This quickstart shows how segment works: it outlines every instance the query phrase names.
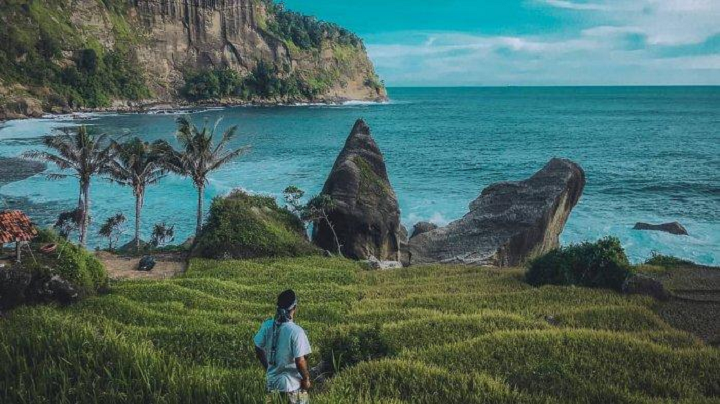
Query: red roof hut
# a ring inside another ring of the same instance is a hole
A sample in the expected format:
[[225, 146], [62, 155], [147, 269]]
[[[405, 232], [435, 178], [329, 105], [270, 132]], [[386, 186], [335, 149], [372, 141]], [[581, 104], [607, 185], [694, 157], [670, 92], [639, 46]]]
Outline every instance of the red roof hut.
[[7, 243], [16, 243], [16, 259], [20, 262], [20, 246], [22, 242], [28, 242], [37, 236], [37, 231], [33, 225], [29, 217], [20, 211], [14, 210], [0, 211], [0, 245]]

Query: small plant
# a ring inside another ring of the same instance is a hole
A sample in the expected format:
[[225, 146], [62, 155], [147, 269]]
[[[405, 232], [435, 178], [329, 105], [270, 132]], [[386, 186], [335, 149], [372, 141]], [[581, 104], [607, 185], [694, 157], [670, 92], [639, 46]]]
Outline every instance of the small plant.
[[155, 224], [153, 230], [151, 238], [151, 242], [152, 246], [156, 248], [165, 246], [168, 242], [172, 242], [174, 239], [174, 225], [170, 226], [164, 222]]
[[53, 227], [61, 237], [67, 240], [70, 240], [72, 233], [80, 229], [83, 221], [83, 210], [77, 207], [76, 209], [60, 213]]
[[526, 274], [526, 281], [532, 285], [539, 286], [547, 284], [556, 285], [573, 285], [614, 289], [620, 290], [624, 281], [631, 275], [631, 267], [619, 240], [614, 237], [606, 237], [594, 243], [586, 242], [556, 249], [533, 260]]
[[125, 230], [124, 225], [126, 222], [126, 217], [120, 211], [116, 215], [109, 217], [101, 227], [98, 233], [101, 236], [108, 239], [108, 250], [113, 251], [114, 247]]

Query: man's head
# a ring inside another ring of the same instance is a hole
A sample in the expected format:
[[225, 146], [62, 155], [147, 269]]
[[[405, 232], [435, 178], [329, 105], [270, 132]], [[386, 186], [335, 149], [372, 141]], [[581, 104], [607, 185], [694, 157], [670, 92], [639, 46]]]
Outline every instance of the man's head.
[[289, 318], [293, 318], [297, 308], [297, 299], [296, 295], [294, 291], [290, 289], [284, 291], [278, 295], [277, 304], [278, 309], [286, 310]]

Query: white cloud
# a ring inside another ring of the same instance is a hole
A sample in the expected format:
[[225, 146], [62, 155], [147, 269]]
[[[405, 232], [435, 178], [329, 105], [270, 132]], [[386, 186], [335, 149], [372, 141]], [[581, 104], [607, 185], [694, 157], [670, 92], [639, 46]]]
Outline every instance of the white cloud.
[[707, 49], [697, 54], [668, 56], [663, 50], [701, 45], [709, 38], [720, 33], [720, 0], [528, 0], [544, 6], [561, 10], [560, 19], [566, 13], [577, 14], [587, 26], [573, 33], [564, 32], [529, 35], [483, 35], [453, 32], [428, 33], [410, 32], [389, 34], [378, 44], [368, 43], [368, 49], [381, 74], [390, 85], [423, 85], [427, 84], [480, 85], [633, 84], [720, 84], [720, 49], [709, 54]]
[[553, 7], [585, 13], [585, 17], [619, 26], [633, 27], [642, 31], [647, 36], [649, 44], [664, 45], [675, 45], [699, 43], [720, 32], [720, 0], [595, 0], [591, 2], [581, 2], [569, 0], [538, 0], [542, 4]]
[[641, 34], [645, 31], [635, 27], [600, 26], [586, 29], [573, 38], [552, 38], [540, 36], [487, 36], [456, 33], [428, 33], [426, 40], [416, 45], [369, 45], [368, 49], [380, 73], [390, 85], [562, 85], [641, 84], [720, 84], [720, 54], [662, 58], [655, 55], [652, 49], [626, 46], [627, 36]]

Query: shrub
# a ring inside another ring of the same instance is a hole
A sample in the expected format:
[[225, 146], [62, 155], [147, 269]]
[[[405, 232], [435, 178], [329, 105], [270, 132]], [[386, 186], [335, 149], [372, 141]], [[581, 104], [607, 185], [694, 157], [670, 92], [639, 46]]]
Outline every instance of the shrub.
[[682, 259], [676, 257], [664, 255], [660, 254], [656, 252], [653, 252], [651, 257], [644, 263], [647, 265], [660, 266], [666, 268], [673, 268], [681, 266], [690, 265], [694, 265], [694, 263], [688, 260]]
[[38, 256], [39, 265], [51, 268], [57, 275], [70, 282], [76, 287], [82, 296], [93, 295], [98, 291], [106, 287], [108, 283], [108, 277], [103, 265], [92, 253], [81, 247], [65, 240], [51, 230], [44, 229], [39, 231], [39, 235], [35, 240], [36, 243], [54, 243], [58, 244], [57, 251], [49, 255]]
[[631, 267], [619, 240], [613, 237], [606, 237], [594, 243], [586, 242], [556, 249], [532, 261], [526, 274], [526, 281], [534, 286], [547, 285], [573, 285], [614, 289], [620, 290], [623, 283], [631, 273]]
[[321, 343], [322, 348], [321, 357], [325, 364], [330, 366], [334, 372], [361, 362], [386, 357], [392, 353], [389, 345], [382, 334], [381, 328], [379, 324], [373, 325], [355, 325], [345, 326], [330, 330], [326, 335]]
[[279, 207], [272, 197], [254, 196], [238, 191], [225, 198], [216, 198], [211, 205], [208, 222], [201, 233], [192, 254], [199, 257], [220, 259], [227, 258], [241, 259], [265, 257], [286, 257], [312, 255], [318, 251], [308, 242], [303, 223], [287, 209]]

